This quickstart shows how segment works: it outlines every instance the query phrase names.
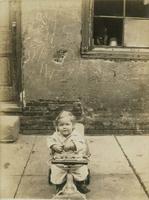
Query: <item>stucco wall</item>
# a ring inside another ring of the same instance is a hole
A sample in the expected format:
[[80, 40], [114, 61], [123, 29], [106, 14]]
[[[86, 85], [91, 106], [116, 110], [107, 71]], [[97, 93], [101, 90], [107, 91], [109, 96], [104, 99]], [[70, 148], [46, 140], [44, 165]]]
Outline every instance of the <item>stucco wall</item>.
[[47, 99], [74, 100], [80, 98], [86, 114], [86, 120], [89, 127], [100, 129], [135, 129], [140, 130], [149, 128], [149, 119], [148, 115], [149, 111], [149, 62], [137, 61], [114, 61], [97, 59], [95, 60], [82, 59], [80, 56], [81, 32], [81, 0], [31, 0], [22, 0], [22, 42], [23, 46], [22, 67], [24, 91], [24, 101], [29, 102], [32, 100]]

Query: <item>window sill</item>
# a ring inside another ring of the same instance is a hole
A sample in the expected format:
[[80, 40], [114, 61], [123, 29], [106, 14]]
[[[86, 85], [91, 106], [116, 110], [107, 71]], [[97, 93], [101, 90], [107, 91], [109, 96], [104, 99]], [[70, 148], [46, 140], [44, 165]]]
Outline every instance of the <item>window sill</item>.
[[113, 47], [102, 48], [96, 47], [91, 50], [88, 50], [82, 49], [81, 54], [82, 58], [95, 59], [114, 59], [114, 60], [116, 59], [133, 60], [149, 60], [149, 49], [147, 48], [127, 48]]

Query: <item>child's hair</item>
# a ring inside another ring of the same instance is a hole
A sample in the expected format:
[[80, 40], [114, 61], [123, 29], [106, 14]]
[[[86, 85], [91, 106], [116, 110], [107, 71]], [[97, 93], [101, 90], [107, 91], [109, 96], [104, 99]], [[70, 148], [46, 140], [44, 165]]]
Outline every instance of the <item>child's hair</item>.
[[69, 111], [64, 111], [64, 110], [56, 117], [58, 118], [56, 118], [54, 123], [56, 127], [57, 127], [60, 120], [61, 119], [65, 117], [68, 117], [74, 125], [76, 122], [76, 117]]

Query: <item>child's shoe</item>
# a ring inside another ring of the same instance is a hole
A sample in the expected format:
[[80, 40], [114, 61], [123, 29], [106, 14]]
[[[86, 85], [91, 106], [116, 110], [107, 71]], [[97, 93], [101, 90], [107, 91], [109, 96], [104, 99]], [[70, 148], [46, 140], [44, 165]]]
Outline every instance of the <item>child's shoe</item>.
[[77, 181], [76, 183], [75, 181], [76, 188], [77, 186], [78, 191], [84, 194], [85, 194], [91, 191], [89, 190], [84, 182], [85, 181]]
[[66, 183], [66, 181], [65, 181], [61, 184], [57, 184], [56, 187], [56, 193], [57, 193], [62, 190], [64, 186]]

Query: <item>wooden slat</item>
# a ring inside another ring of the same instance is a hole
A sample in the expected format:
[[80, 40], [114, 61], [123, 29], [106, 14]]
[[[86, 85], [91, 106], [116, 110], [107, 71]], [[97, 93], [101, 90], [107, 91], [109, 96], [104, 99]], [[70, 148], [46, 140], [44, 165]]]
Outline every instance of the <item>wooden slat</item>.
[[149, 60], [149, 50], [144, 51], [140, 49], [139, 48], [137, 52], [136, 49], [131, 48], [127, 49], [128, 48], [122, 48], [121, 51], [118, 47], [116, 50], [116, 48], [112, 50], [108, 49], [108, 48], [103, 50], [103, 49], [98, 48], [95, 50], [90, 51], [83, 53], [82, 52], [82, 57], [84, 58], [93, 59], [97, 59], [101, 58], [102, 59], [115, 60], [119, 59], [124, 60], [122, 59], [127, 60]]
[[83, 0], [82, 3], [82, 47], [83, 51], [87, 51], [89, 48], [89, 28], [90, 14], [89, 9], [90, 11], [90, 0]]
[[0, 54], [4, 54], [11, 53], [11, 48], [10, 35], [10, 31], [0, 31]]
[[99, 15], [94, 15], [94, 18], [111, 18], [109, 19], [113, 18], [116, 19], [114, 18], [119, 19], [123, 19], [125, 17], [121, 16], [113, 16]]
[[11, 80], [11, 78], [13, 77], [12, 66], [11, 67], [12, 60], [10, 63], [10, 61], [12, 58], [12, 46], [11, 44], [12, 42], [10, 20], [10, 0], [0, 0], [0, 101], [10, 101], [14, 100], [15, 95], [14, 90], [14, 85]]
[[9, 1], [7, 0], [1, 0], [0, 3], [0, 28], [1, 26], [5, 26], [9, 27]]
[[11, 84], [11, 77], [10, 79], [11, 75], [10, 67], [9, 58], [5, 57], [1, 58], [0, 59], [0, 86], [10, 86]]
[[4, 86], [0, 86], [0, 101], [13, 101], [14, 99], [13, 88], [12, 87]]

